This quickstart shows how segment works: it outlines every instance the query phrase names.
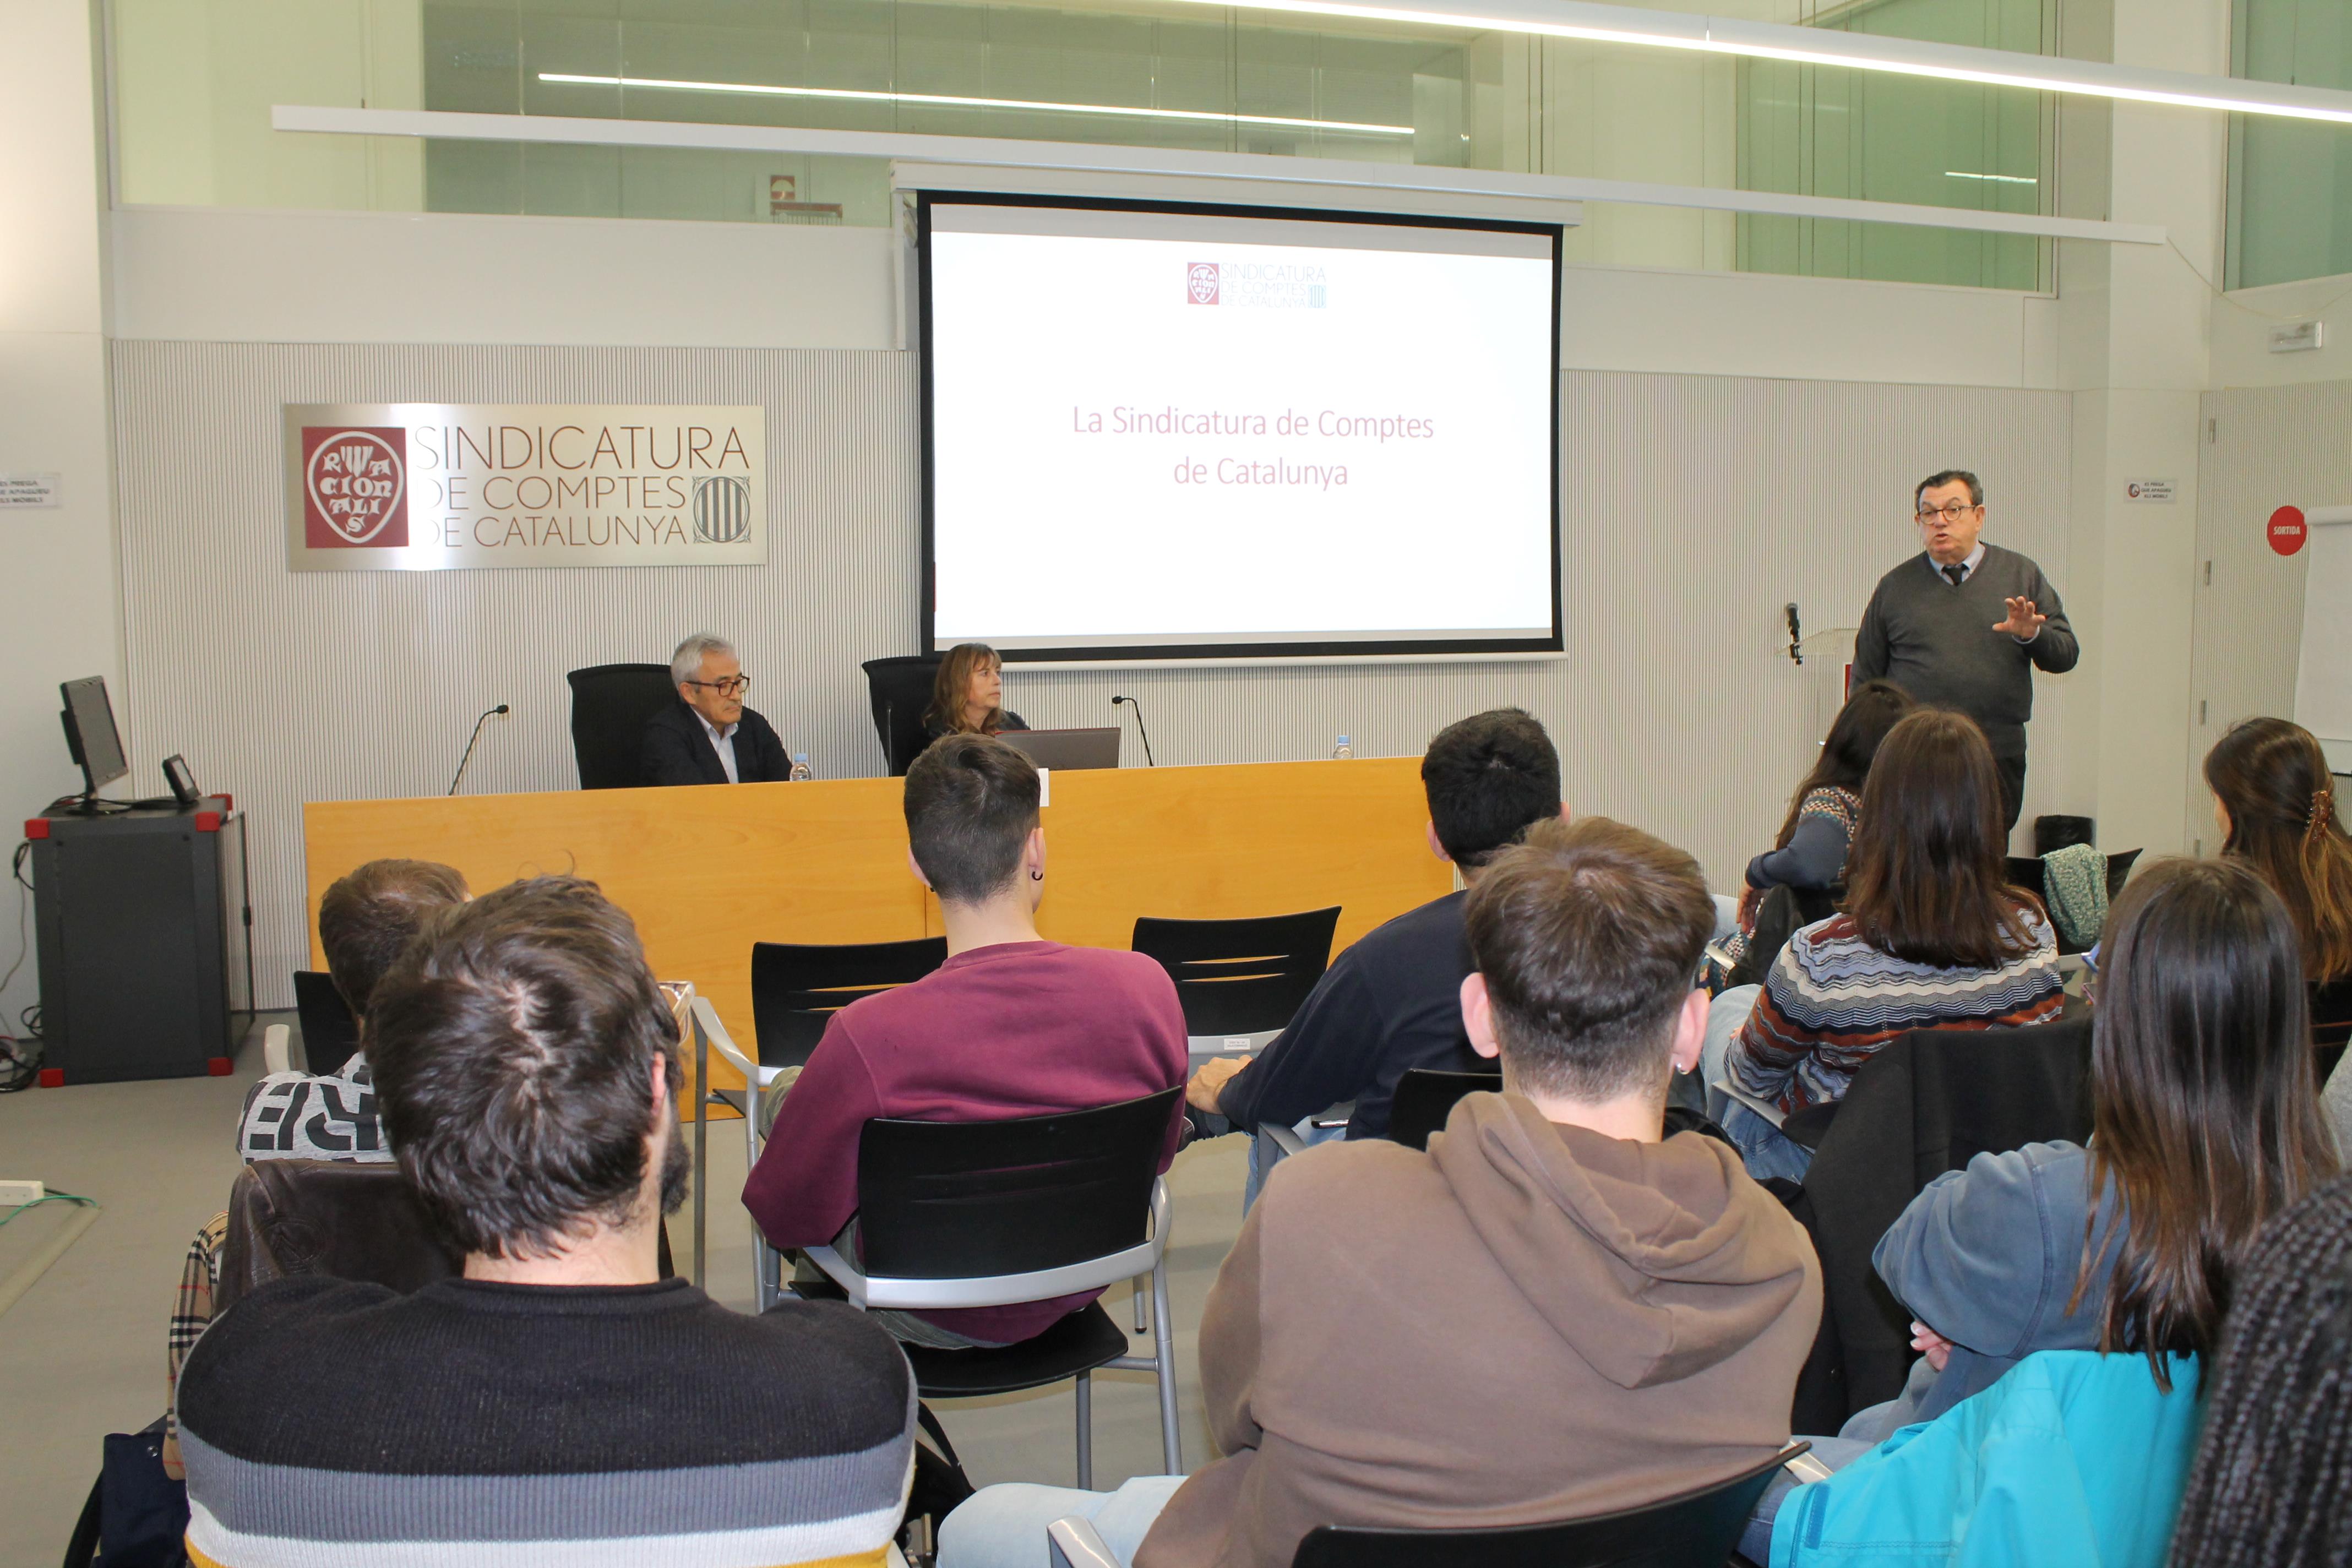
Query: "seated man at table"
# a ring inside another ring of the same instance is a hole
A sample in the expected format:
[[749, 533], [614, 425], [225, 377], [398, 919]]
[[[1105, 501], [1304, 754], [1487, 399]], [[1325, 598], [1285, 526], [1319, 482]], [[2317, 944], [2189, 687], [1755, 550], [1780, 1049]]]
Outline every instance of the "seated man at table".
[[[993, 1121], [1120, 1103], [1181, 1085], [1187, 1066], [1186, 1029], [1173, 984], [1157, 962], [1134, 952], [1066, 946], [1040, 938], [1034, 918], [1047, 875], [1037, 770], [1021, 752], [986, 734], [953, 734], [934, 743], [908, 767], [903, 793], [913, 873], [940, 897], [950, 956], [938, 971], [908, 985], [857, 999], [836, 1013], [780, 1108], [742, 1198], [763, 1234], [780, 1250], [836, 1243], [854, 1254], [857, 1157], [862, 1125], [872, 1118]], [[944, 1349], [1004, 1345], [1033, 1337], [1101, 1293], [1095, 1291], [992, 1309], [874, 1313], [904, 1341]], [[1171, 1162], [1185, 1124], [1172, 1113], [1160, 1167]]]
[[790, 1302], [756, 1318], [731, 1311], [657, 1267], [661, 1217], [679, 1206], [690, 1172], [675, 1106], [684, 1084], [677, 1026], [626, 915], [578, 879], [540, 877], [485, 895], [422, 939], [378, 987], [369, 1017], [369, 1053], [402, 1174], [464, 1268], [413, 1292], [302, 1273], [263, 1283], [224, 1313], [191, 1352], [181, 1394], [193, 1562], [219, 1566], [380, 1563], [530, 1565], [717, 1563], [880, 1566], [900, 1521], [911, 1469], [914, 1396], [907, 1362], [887, 1334], [842, 1304]]
[[670, 668], [680, 702], [657, 711], [646, 724], [641, 742], [641, 784], [656, 786], [787, 781], [793, 764], [774, 730], [761, 714], [745, 707], [742, 698], [750, 684], [731, 643], [707, 631], [688, 637], [675, 650]]
[[1539, 825], [1494, 861], [1468, 899], [1465, 923], [1476, 966], [1457, 997], [1475, 1049], [1502, 1060], [1502, 1092], [1467, 1095], [1425, 1152], [1375, 1139], [1313, 1148], [1276, 1167], [1208, 1294], [1197, 1342], [1202, 1394], [1219, 1459], [1187, 1477], [1137, 1477], [1111, 1494], [1010, 1483], [981, 1490], [943, 1522], [939, 1568], [1010, 1568], [1039, 1563], [1045, 1525], [1071, 1513], [1088, 1516], [1119, 1561], [1142, 1568], [1288, 1568], [1302, 1537], [1319, 1524], [1454, 1530], [1533, 1524], [1634, 1508], [1727, 1480], [1771, 1458], [1787, 1437], [1793, 1385], [1816, 1336], [1821, 1274], [1806, 1233], [1724, 1142], [1695, 1131], [1663, 1136], [1669, 1073], [1697, 1059], [1708, 1002], [1691, 984], [1716, 911], [1692, 858], [1634, 828], [1598, 817]]
[[[1480, 1070], [1462, 1023], [1458, 991], [1472, 967], [1463, 919], [1467, 892], [1455, 890], [1397, 917], [1352, 944], [1333, 962], [1286, 1029], [1253, 1059], [1219, 1058], [1204, 1065], [1188, 1083], [1188, 1101], [1199, 1111], [1223, 1115], [1242, 1132], [1263, 1123], [1290, 1125], [1329, 1107], [1352, 1102], [1345, 1134], [1351, 1139], [1385, 1137], [1397, 1083], [1411, 1068]], [[1541, 723], [1518, 708], [1505, 708], [1461, 720], [1440, 731], [1426, 750], [1421, 770], [1429, 815], [1426, 829], [1432, 852], [1459, 868], [1465, 885], [1474, 887], [1488, 862], [1538, 821], [1561, 816], [1559, 758]], [[1252, 1194], [1259, 1173], [1254, 1150]]]

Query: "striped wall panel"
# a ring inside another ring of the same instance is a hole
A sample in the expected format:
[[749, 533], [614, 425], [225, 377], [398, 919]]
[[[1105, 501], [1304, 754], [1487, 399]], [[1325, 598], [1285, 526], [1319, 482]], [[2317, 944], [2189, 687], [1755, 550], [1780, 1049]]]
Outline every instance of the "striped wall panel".
[[[116, 428], [129, 650], [128, 737], [147, 793], [161, 756], [184, 752], [206, 786], [232, 790], [251, 814], [261, 1002], [280, 1006], [307, 950], [299, 828], [302, 802], [444, 791], [477, 712], [506, 700], [516, 711], [488, 727], [466, 779], [468, 792], [572, 788], [566, 669], [618, 659], [660, 659], [684, 631], [710, 626], [738, 641], [755, 683], [750, 699], [824, 777], [880, 773], [858, 661], [913, 648], [919, 542], [915, 366], [909, 355], [866, 352], [234, 344], [125, 341], [115, 345]], [[1037, 726], [1113, 722], [1112, 693], [1140, 697], [1160, 762], [1192, 763], [1322, 756], [1343, 731], [1361, 755], [1414, 753], [1453, 717], [1509, 701], [1537, 712], [1560, 742], [1570, 802], [1643, 824], [1690, 847], [1722, 884], [1767, 840], [1836, 695], [1834, 661], [1787, 659], [1780, 605], [1799, 601], [1809, 631], [1853, 626], [1877, 574], [1913, 546], [1906, 514], [1912, 482], [1949, 461], [1974, 464], [1992, 489], [1992, 537], [2034, 554], [2063, 587], [2069, 408], [2064, 394], [1577, 373], [1564, 378], [1563, 500], [1569, 656], [1547, 662], [1012, 674], [1006, 700]], [[769, 409], [771, 561], [765, 567], [295, 574], [284, 566], [278, 428], [283, 402], [757, 402]], [[2044, 683], [2036, 777], [2053, 779], [2063, 683]], [[1428, 572], [1475, 572], [1433, 549]]]

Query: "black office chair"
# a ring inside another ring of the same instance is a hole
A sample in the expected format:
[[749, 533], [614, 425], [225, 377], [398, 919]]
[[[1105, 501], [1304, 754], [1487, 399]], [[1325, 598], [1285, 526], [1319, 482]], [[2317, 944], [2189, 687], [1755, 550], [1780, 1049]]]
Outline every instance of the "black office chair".
[[582, 789], [631, 788], [639, 785], [641, 740], [645, 725], [658, 710], [679, 700], [667, 664], [616, 663], [572, 670], [566, 675], [572, 692], [571, 727]]
[[769, 1080], [782, 1068], [804, 1065], [835, 1012], [858, 998], [917, 981], [937, 970], [948, 956], [944, 936], [893, 942], [849, 944], [753, 943], [751, 979], [758, 1064]]
[[1296, 914], [1251, 919], [1218, 920], [1137, 919], [1130, 942], [1133, 950], [1159, 961], [1175, 982], [1190, 1037], [1213, 1042], [1244, 1037], [1270, 1037], [1285, 1028], [1327, 968], [1340, 907], [1334, 906]]
[[903, 776], [913, 759], [924, 750], [929, 742], [921, 717], [930, 702], [940, 656], [935, 654], [886, 658], [865, 661], [861, 667], [867, 677], [872, 714], [890, 776]]
[[1182, 1110], [1179, 1086], [1118, 1105], [996, 1121], [946, 1122], [874, 1119], [865, 1123], [858, 1157], [858, 1259], [827, 1247], [808, 1248], [805, 1255], [861, 1309], [943, 1310], [1011, 1304], [1063, 1296], [1150, 1274], [1157, 1328], [1150, 1357], [1130, 1355], [1128, 1336], [1097, 1301], [1032, 1339], [998, 1349], [940, 1350], [904, 1345], [924, 1398], [980, 1397], [1075, 1380], [1077, 1486], [1092, 1487], [1090, 1374], [1100, 1368], [1153, 1371], [1157, 1378], [1166, 1473], [1182, 1473], [1165, 1262], [1171, 1205], [1157, 1170], [1171, 1121]]
[[1500, 1069], [1491, 1072], [1468, 1072], [1417, 1068], [1409, 1069], [1400, 1080], [1391, 1102], [1389, 1140], [1414, 1149], [1425, 1149], [1430, 1135], [1443, 1129], [1456, 1102], [1471, 1093], [1502, 1091]]
[[297, 970], [292, 978], [306, 1070], [314, 1074], [330, 1074], [338, 1070], [360, 1047], [356, 1017], [328, 973]]
[[[1772, 1458], [1727, 1480], [1647, 1505], [1586, 1518], [1536, 1525], [1446, 1531], [1324, 1525], [1307, 1533], [1293, 1554], [1292, 1568], [1721, 1568], [1730, 1559], [1745, 1521], [1779, 1468], [1810, 1450], [1810, 1443], [1796, 1442]], [[1089, 1521], [1075, 1515], [1048, 1526], [1049, 1559], [1055, 1568], [1118, 1568]]]

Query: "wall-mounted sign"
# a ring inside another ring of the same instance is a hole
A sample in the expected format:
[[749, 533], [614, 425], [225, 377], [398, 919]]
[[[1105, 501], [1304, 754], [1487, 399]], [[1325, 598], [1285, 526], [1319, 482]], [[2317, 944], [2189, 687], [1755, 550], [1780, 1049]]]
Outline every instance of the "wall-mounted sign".
[[387, 404], [283, 405], [289, 568], [310, 571], [755, 564], [766, 561], [764, 409], [757, 406]]
[[61, 505], [61, 479], [58, 472], [50, 471], [35, 473], [0, 473], [0, 510], [56, 508]]
[[2139, 479], [2127, 480], [2126, 484], [2126, 501], [2172, 503], [2176, 499], [2177, 486], [2174, 480], [2168, 479]]
[[2306, 541], [2308, 530], [2305, 515], [2300, 508], [2290, 505], [2275, 509], [2265, 525], [2265, 537], [2273, 552], [2283, 556], [2289, 556], [2301, 552]]

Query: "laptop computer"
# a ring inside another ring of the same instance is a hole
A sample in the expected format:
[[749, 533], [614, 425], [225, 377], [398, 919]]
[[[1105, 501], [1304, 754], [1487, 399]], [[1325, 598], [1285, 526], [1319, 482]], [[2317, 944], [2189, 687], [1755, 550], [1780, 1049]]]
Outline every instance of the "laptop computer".
[[1067, 770], [1115, 768], [1118, 765], [1121, 729], [1110, 727], [1003, 731], [996, 737], [1024, 752], [1040, 769]]

